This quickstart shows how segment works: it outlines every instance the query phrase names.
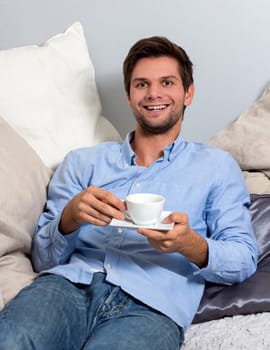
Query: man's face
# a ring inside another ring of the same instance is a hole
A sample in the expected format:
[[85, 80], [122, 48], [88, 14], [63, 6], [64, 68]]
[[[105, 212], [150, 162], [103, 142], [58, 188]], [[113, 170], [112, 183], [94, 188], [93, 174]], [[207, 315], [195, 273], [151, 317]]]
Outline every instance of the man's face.
[[162, 56], [157, 58], [153, 57], [140, 59], [135, 66], [131, 76], [130, 95], [128, 98], [130, 106], [133, 112], [139, 126], [146, 132], [154, 134], [162, 134], [174, 127], [180, 130], [183, 114], [183, 108], [191, 103], [193, 95], [193, 84], [186, 93], [183, 86], [181, 77], [178, 70], [178, 64], [176, 59], [166, 56]]

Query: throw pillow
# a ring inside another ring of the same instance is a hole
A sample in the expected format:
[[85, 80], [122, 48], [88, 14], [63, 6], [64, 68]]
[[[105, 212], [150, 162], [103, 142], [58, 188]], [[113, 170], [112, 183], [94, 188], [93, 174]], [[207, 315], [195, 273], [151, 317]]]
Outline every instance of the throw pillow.
[[251, 171], [263, 171], [270, 179], [270, 139], [269, 135], [270, 125], [270, 83], [265, 89], [260, 98], [256, 101], [245, 111], [240, 115], [238, 119], [212, 137], [208, 142], [210, 144], [230, 152], [238, 162], [242, 170]]
[[209, 283], [206, 287], [205, 291], [193, 323], [199, 323], [230, 316], [249, 314], [263, 312], [270, 312], [270, 296], [269, 292], [270, 276], [270, 194], [253, 194], [251, 198], [250, 212], [253, 226], [259, 248], [259, 257], [257, 271], [248, 279], [241, 283], [229, 286], [213, 284]]
[[0, 308], [18, 293], [19, 290], [31, 282], [35, 275], [33, 271], [30, 259], [31, 244], [33, 231], [39, 216], [42, 211], [46, 201], [46, 187], [50, 178], [52, 171], [45, 166], [37, 154], [13, 128], [6, 123], [4, 119], [0, 117], [0, 209], [0, 302]]
[[102, 141], [112, 141], [121, 139], [118, 133], [107, 119], [102, 116], [100, 99], [96, 87], [94, 68], [89, 55], [83, 29], [80, 23], [76, 22], [65, 31], [51, 38], [40, 46], [31, 45], [0, 51], [0, 113], [8, 122], [35, 150], [47, 166], [54, 168], [59, 164], [67, 153], [72, 149], [80, 147], [91, 146]]

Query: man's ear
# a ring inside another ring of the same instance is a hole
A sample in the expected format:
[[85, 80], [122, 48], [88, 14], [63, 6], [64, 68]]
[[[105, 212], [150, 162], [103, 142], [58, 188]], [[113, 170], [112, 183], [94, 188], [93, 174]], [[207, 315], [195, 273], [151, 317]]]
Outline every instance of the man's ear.
[[192, 102], [195, 91], [195, 89], [194, 84], [191, 84], [185, 94], [184, 103], [185, 106], [187, 106], [191, 104]]

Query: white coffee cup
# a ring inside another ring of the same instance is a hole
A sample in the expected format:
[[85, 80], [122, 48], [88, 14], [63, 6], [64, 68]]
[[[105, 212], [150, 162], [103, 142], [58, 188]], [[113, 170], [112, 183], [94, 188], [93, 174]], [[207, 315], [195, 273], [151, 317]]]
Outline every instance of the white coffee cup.
[[128, 214], [134, 223], [138, 225], [150, 225], [159, 222], [160, 217], [164, 206], [165, 200], [163, 196], [157, 194], [147, 193], [134, 193], [136, 194], [131, 194], [127, 196], [125, 201], [127, 206]]

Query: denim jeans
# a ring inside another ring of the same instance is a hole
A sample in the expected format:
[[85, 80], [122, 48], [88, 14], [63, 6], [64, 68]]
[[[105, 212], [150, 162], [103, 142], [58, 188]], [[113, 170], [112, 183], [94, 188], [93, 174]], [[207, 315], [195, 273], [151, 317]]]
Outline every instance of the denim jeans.
[[169, 318], [143, 304], [125, 293], [118, 287], [106, 282], [104, 274], [96, 273], [90, 286], [85, 286], [73, 284], [61, 276], [53, 275], [45, 275], [37, 279], [29, 286], [22, 290], [12, 302], [8, 304], [0, 314], [0, 350], [81, 350], [100, 350], [105, 349], [120, 350], [179, 350], [183, 340], [183, 331]]

